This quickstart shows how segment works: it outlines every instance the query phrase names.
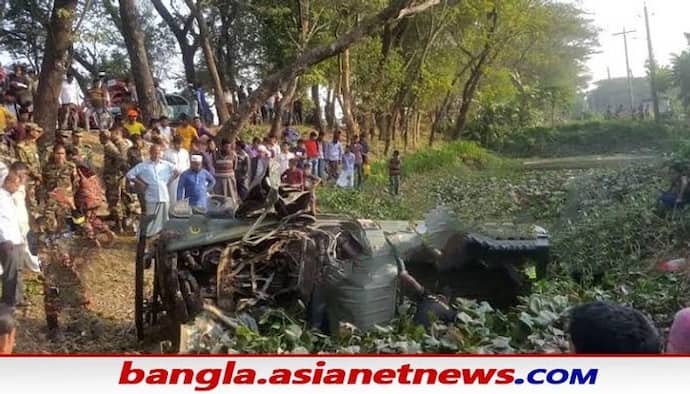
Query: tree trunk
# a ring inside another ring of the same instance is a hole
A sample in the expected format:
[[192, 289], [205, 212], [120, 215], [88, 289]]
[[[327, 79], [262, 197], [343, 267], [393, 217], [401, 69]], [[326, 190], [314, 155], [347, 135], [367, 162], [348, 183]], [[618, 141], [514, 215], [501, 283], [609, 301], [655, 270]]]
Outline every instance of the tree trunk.
[[230, 117], [224, 101], [224, 95], [222, 82], [218, 71], [216, 62], [209, 38], [209, 33], [207, 25], [197, 0], [196, 5], [194, 0], [185, 0], [196, 19], [199, 27], [199, 34], [201, 45], [206, 61], [209, 73], [213, 82], [213, 86], [216, 110], [219, 118], [219, 124], [223, 124], [224, 122], [228, 121]]
[[127, 48], [137, 92], [138, 104], [143, 120], [147, 124], [153, 118], [158, 118], [154, 82], [146, 50], [144, 36], [140, 24], [138, 12], [136, 7], [135, 0], [119, 0], [119, 11], [122, 24], [122, 33]]
[[[390, 5], [378, 13], [362, 21], [345, 34], [335, 40], [306, 51], [299, 56], [291, 63], [267, 77], [233, 116], [231, 120], [224, 123], [218, 134], [223, 138], [234, 140], [239, 132], [247, 122], [253, 112], [287, 81], [294, 79], [303, 73], [312, 66], [340, 53], [352, 45], [373, 34], [385, 25], [425, 11], [441, 3], [441, 0], [426, 0], [420, 3], [413, 0], [394, 0]], [[458, 2], [453, 0], [453, 4]]]
[[171, 15], [167, 8], [162, 2], [162, 0], [150, 0], [158, 13], [172, 32], [176, 39], [180, 48], [184, 69], [186, 79], [189, 84], [195, 82], [196, 78], [194, 59], [196, 52], [199, 47], [199, 41], [195, 36], [192, 44], [189, 43], [188, 36], [191, 32], [192, 25], [195, 17], [189, 16], [184, 22], [184, 24], [181, 28], [177, 19]]
[[368, 123], [369, 124], [367, 128], [368, 134], [367, 138], [370, 144], [371, 144], [375, 143], [376, 135], [376, 123], [375, 114], [371, 113], [367, 115]]
[[384, 156], [388, 156], [390, 151], [391, 141], [394, 140], [395, 129], [397, 124], [397, 120], [398, 112], [394, 112], [391, 114], [386, 114], [386, 126], [384, 138]]
[[387, 127], [387, 125], [388, 115], [383, 113], [376, 113], [374, 119], [377, 127], [379, 131], [378, 136], [378, 140], [383, 142]]
[[193, 83], [196, 81], [195, 56], [196, 52], [198, 48], [194, 46], [187, 46], [181, 49], [182, 60], [184, 68], [185, 76], [187, 83]]
[[432, 115], [433, 119], [432, 121], [432, 125], [429, 136], [428, 145], [429, 147], [433, 147], [433, 144], [435, 140], [435, 134], [437, 130], [438, 126], [439, 119], [441, 116], [440, 112]]
[[462, 102], [460, 107], [458, 116], [456, 120], [456, 125], [453, 137], [455, 139], [459, 139], [463, 135], [472, 101], [482, 75], [482, 71], [478, 67], [474, 69], [464, 87], [463, 90]]
[[[483, 49], [477, 57], [469, 62], [470, 68], [470, 76], [463, 88], [462, 101], [456, 123], [454, 135], [455, 140], [462, 137], [466, 123], [471, 103], [482, 76], [484, 66], [491, 63], [492, 59], [492, 40], [487, 40]], [[491, 24], [489, 34], [492, 35], [496, 32], [498, 21], [498, 14], [495, 8], [488, 15]]]
[[271, 135], [277, 135], [279, 130], [282, 125], [282, 116], [284, 112], [291, 104], [293, 100], [296, 90], [298, 82], [297, 78], [289, 83], [285, 93], [282, 98], [279, 102], [275, 107], [275, 114], [272, 123], [270, 131]]
[[313, 123], [315, 128], [320, 132], [324, 130], [323, 117], [323, 112], [321, 106], [320, 98], [319, 85], [314, 83], [311, 87], [311, 97], [314, 104], [313, 117]]
[[336, 81], [333, 97], [331, 111], [332, 111], [333, 127], [333, 131], [340, 131], [340, 123], [337, 117], [336, 112], [336, 105], [337, 103], [342, 113], [342, 101], [341, 96], [342, 82], [339, 77]]
[[396, 138], [395, 131], [399, 121], [401, 112], [401, 108], [396, 105], [393, 109], [392, 112], [391, 119], [391, 124], [389, 125], [390, 131], [388, 134], [388, 138], [392, 141], [395, 142]]
[[329, 130], [333, 130], [334, 124], [333, 113], [335, 113], [331, 111], [331, 107], [335, 99], [333, 89], [332, 90], [329, 84], [328, 89], [326, 96], [326, 104], [323, 109], [324, 109], [326, 120], [326, 126]]
[[368, 113], [364, 115], [364, 117], [362, 127], [362, 132], [361, 134], [362, 138], [366, 138], [369, 142], [371, 139], [371, 114]]
[[341, 77], [342, 104], [342, 109], [344, 121], [347, 128], [348, 141], [351, 141], [351, 137], [355, 135], [359, 135], [359, 127], [353, 116], [353, 105], [350, 76], [351, 73], [350, 68], [350, 54], [349, 49], [345, 49], [341, 55], [340, 67]]
[[416, 114], [414, 129], [414, 132], [413, 147], [416, 148], [418, 144], [420, 135], [422, 117], [423, 119], [422, 113], [418, 112]]
[[61, 84], [67, 69], [68, 51], [72, 43], [71, 31], [78, 0], [54, 0], [45, 47], [45, 51], [41, 66], [37, 91], [34, 104], [35, 111], [34, 119], [45, 131], [45, 138], [49, 141], [53, 141], [57, 120], [57, 114], [58, 100]]
[[409, 125], [410, 117], [409, 110], [408, 112], [404, 114], [404, 117], [402, 121], [402, 126], [401, 130], [403, 135], [403, 148], [405, 152], [406, 152], [408, 148], [409, 138]]

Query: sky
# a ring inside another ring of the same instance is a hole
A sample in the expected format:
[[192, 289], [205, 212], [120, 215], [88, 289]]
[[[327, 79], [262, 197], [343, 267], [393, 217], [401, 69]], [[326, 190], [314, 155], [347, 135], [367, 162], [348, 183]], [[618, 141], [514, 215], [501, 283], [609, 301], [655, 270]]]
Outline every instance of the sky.
[[[623, 36], [612, 36], [624, 29], [637, 31], [628, 35], [628, 47], [630, 66], [634, 77], [645, 76], [644, 64], [648, 57], [644, 13], [644, 2], [640, 0], [574, 0], [574, 2], [580, 4], [582, 8], [590, 13], [594, 23], [601, 29], [599, 39], [600, 45], [599, 52], [590, 58], [588, 65], [594, 81], [607, 78], [607, 67], [612, 78], [626, 76], [625, 54]], [[683, 33], [690, 32], [690, 0], [648, 0], [647, 3], [654, 56], [659, 65], [670, 65], [671, 53], [680, 53], [689, 46]]]

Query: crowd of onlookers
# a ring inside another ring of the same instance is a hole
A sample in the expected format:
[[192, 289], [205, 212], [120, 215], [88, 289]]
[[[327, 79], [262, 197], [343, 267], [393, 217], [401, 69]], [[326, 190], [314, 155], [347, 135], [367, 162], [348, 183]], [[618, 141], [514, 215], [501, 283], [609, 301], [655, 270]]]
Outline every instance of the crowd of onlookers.
[[[349, 142], [342, 141], [340, 131], [327, 138], [325, 133], [312, 132], [302, 137], [295, 128], [288, 127], [280, 134], [253, 138], [250, 143], [239, 139], [231, 141], [217, 137], [199, 117], [180, 116], [174, 127], [166, 116], [152, 120], [146, 125], [140, 121], [140, 114], [134, 109], [128, 109], [125, 120], [119, 120], [108, 130], [98, 131], [99, 141], [102, 146], [102, 166], [96, 167], [97, 158], [94, 147], [84, 142], [84, 135], [90, 131], [79, 128], [56, 131], [52, 145], [39, 147], [38, 141], [43, 135], [43, 129], [31, 121], [29, 111], [20, 111], [15, 118], [12, 114], [0, 114], [5, 126], [0, 131], [0, 168], [4, 175], [0, 182], [7, 199], [0, 199], [0, 218], [7, 226], [0, 226], [0, 239], [13, 239], [6, 255], [2, 255], [3, 279], [3, 304], [12, 307], [22, 306], [20, 270], [25, 259], [37, 262], [37, 253], [28, 249], [31, 237], [37, 234], [55, 234], [67, 231], [77, 232], [100, 246], [100, 234], [112, 240], [117, 232], [135, 231], [142, 214], [152, 219], [145, 230], [148, 236], [153, 237], [159, 233], [178, 200], [198, 210], [206, 209], [211, 195], [224, 196], [237, 208], [246, 197], [253, 186], [266, 179], [272, 186], [310, 193], [310, 212], [317, 213], [316, 188], [323, 183], [345, 188], [359, 188], [370, 173], [369, 147], [365, 139], [355, 135]], [[390, 161], [391, 180], [399, 178], [400, 160], [397, 153]], [[107, 208], [109, 214], [106, 219], [98, 213]]]

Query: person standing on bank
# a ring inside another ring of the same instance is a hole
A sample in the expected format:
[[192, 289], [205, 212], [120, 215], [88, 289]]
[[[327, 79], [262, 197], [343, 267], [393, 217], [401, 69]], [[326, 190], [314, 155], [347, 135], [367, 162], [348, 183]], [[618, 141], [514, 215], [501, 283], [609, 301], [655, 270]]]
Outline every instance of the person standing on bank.
[[139, 188], [144, 191], [144, 197], [146, 205], [145, 209], [146, 215], [155, 217], [146, 230], [146, 236], [151, 237], [157, 234], [161, 231], [164, 224], [168, 219], [170, 206], [170, 196], [168, 192], [168, 185], [177, 178], [179, 174], [174, 164], [161, 159], [161, 147], [155, 144], [151, 146], [149, 151], [150, 159], [139, 164], [130, 170], [126, 175], [129, 180], [134, 181]]
[[237, 181], [235, 175], [237, 160], [237, 156], [234, 148], [234, 144], [227, 140], [223, 140], [221, 143], [221, 147], [216, 162], [216, 172], [215, 176], [217, 182], [214, 191], [215, 194], [222, 195], [228, 197], [232, 200], [234, 207], [237, 207], [239, 202], [239, 197], [237, 187]]
[[399, 193], [400, 182], [401, 170], [401, 162], [399, 150], [395, 150], [392, 157], [389, 161], [388, 165], [389, 175], [390, 193], [397, 196]]

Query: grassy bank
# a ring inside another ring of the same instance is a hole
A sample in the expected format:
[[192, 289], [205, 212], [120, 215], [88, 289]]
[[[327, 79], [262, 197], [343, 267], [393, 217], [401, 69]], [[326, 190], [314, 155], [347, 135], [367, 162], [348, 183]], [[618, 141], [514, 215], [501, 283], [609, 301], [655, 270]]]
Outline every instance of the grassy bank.
[[602, 154], [659, 151], [666, 151], [672, 149], [677, 140], [690, 138], [690, 129], [685, 125], [673, 123], [658, 124], [648, 121], [644, 122], [634, 121], [596, 121], [598, 122], [576, 123], [552, 128], [542, 127], [513, 130], [496, 138], [487, 144], [490, 149], [505, 155], [516, 157], [552, 157], [597, 154]]
[[324, 211], [350, 214], [354, 216], [375, 219], [418, 219], [436, 203], [429, 197], [433, 186], [439, 178], [448, 178], [461, 173], [468, 174], [474, 171], [491, 168], [498, 169], [508, 164], [473, 142], [461, 141], [430, 148], [422, 149], [412, 154], [402, 156], [402, 175], [401, 196], [393, 196], [388, 193], [387, 161], [379, 160], [372, 163], [372, 174], [365, 182], [360, 190], [350, 190], [331, 187], [320, 188], [318, 194], [320, 208]]

